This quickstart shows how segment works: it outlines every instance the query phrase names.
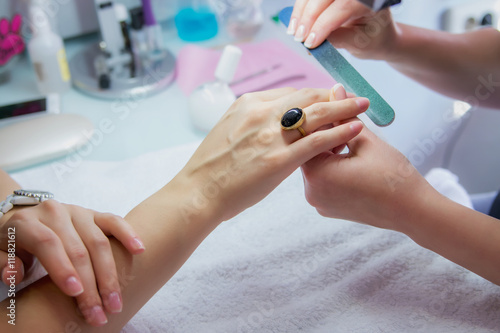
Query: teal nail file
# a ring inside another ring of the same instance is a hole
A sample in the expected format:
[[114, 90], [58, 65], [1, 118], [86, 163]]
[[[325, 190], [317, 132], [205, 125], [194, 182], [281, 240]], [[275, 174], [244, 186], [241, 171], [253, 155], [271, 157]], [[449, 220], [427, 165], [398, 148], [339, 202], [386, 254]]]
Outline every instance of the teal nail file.
[[[377, 126], [386, 126], [390, 124], [394, 121], [395, 115], [394, 110], [339, 52], [328, 41], [324, 41], [321, 45], [314, 49], [308, 50], [336, 81], [343, 84], [347, 91], [355, 93], [356, 95], [369, 98], [370, 102], [370, 107], [365, 113]], [[287, 27], [294, 7], [287, 7], [280, 12], [279, 17], [282, 23]]]

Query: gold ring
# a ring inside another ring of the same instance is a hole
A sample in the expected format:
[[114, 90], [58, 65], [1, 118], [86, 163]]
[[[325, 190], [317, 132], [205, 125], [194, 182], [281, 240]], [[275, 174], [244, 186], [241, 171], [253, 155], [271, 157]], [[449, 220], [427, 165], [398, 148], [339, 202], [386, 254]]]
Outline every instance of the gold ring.
[[292, 130], [297, 129], [301, 134], [304, 138], [307, 134], [301, 126], [305, 122], [306, 115], [301, 108], [292, 108], [284, 113], [281, 119], [281, 128], [284, 130]]

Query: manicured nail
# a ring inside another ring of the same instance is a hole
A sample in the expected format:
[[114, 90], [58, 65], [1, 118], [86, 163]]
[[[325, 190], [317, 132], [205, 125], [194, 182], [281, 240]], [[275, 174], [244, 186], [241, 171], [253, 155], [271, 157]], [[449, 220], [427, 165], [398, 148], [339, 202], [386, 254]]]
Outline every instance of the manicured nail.
[[340, 83], [336, 83], [338, 84], [335, 84], [332, 90], [333, 98], [333, 100], [337, 100], [337, 92], [339, 88], [343, 88], [345, 89], [343, 85]]
[[344, 89], [346, 88], [342, 85], [344, 84], [338, 83], [334, 85], [333, 90], [335, 94], [339, 88], [344, 88]]
[[107, 305], [108, 309], [111, 313], [120, 313], [122, 310], [122, 301], [120, 296], [118, 292], [112, 292], [110, 295], [109, 293]]
[[137, 250], [145, 250], [145, 247], [143, 243], [140, 239], [136, 237], [136, 238], [133, 239], [133, 243], [132, 244], [134, 249]]
[[370, 102], [367, 98], [361, 97], [359, 97], [355, 99], [356, 103], [361, 110], [366, 110], [369, 106]]
[[296, 32], [297, 19], [295, 18], [293, 18], [290, 22], [289, 26], [287, 30], [287, 34], [290, 35], [294, 35]]
[[101, 306], [95, 306], [89, 310], [87, 313], [84, 313], [84, 317], [85, 315], [87, 321], [94, 324], [101, 326], [107, 323], [108, 321], [106, 316]]
[[66, 283], [67, 289], [72, 297], [80, 295], [84, 291], [83, 287], [81, 283], [76, 277], [72, 276], [66, 280]]
[[310, 48], [311, 48], [315, 40], [316, 35], [313, 31], [312, 33], [310, 33], [306, 40], [304, 44], [305, 47]]
[[296, 32], [294, 40], [298, 42], [303, 42], [304, 38], [305, 31], [305, 27], [304, 25], [300, 25], [298, 28], [297, 32]]

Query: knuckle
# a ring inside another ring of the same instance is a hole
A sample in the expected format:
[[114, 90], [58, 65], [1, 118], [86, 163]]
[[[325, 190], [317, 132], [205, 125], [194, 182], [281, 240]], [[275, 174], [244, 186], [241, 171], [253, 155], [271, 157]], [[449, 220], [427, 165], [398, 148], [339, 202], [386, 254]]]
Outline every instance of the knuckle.
[[325, 118], [328, 114], [328, 110], [325, 106], [316, 104], [312, 106], [311, 105], [311, 109], [310, 116], [314, 118], [321, 119]]
[[263, 168], [269, 170], [273, 170], [281, 166], [283, 158], [283, 154], [278, 154], [275, 153], [271, 154], [266, 154], [262, 159]]
[[110, 243], [108, 238], [104, 236], [97, 236], [93, 238], [91, 242], [91, 246], [95, 249], [100, 252], [105, 251], [111, 251], [111, 248]]
[[320, 135], [323, 133], [317, 132], [310, 135], [310, 145], [312, 149], [317, 149], [321, 148], [325, 145], [326, 139], [324, 135]]
[[35, 242], [36, 242], [35, 246], [49, 246], [51, 247], [55, 245], [59, 242], [59, 238], [58, 237], [52, 230], [47, 228], [43, 228], [43, 229], [37, 231], [35, 238], [36, 238]]
[[124, 219], [121, 217], [117, 215], [110, 213], [103, 213], [103, 215], [104, 219], [108, 221], [113, 223], [114, 224], [120, 224], [124, 222]]
[[61, 207], [63, 205], [55, 200], [51, 199], [52, 200], [47, 200], [41, 203], [40, 204], [39, 206], [44, 208], [46, 210], [51, 213], [58, 213], [58, 212]]
[[30, 214], [24, 209], [15, 212], [10, 218], [8, 223], [12, 225], [11, 226], [15, 225], [22, 224], [30, 220]]
[[246, 105], [246, 104], [250, 103], [255, 100], [254, 94], [252, 93], [246, 93], [242, 95], [237, 99], [236, 103], [238, 103], [238, 105], [242, 104]]
[[75, 247], [69, 251], [68, 250], [68, 255], [71, 261], [74, 262], [79, 263], [90, 260], [89, 259], [89, 254], [86, 248], [82, 246], [79, 246]]
[[300, 95], [301, 94], [308, 100], [317, 101], [321, 100], [322, 95], [320, 91], [320, 90], [312, 88], [304, 88], [299, 91]]

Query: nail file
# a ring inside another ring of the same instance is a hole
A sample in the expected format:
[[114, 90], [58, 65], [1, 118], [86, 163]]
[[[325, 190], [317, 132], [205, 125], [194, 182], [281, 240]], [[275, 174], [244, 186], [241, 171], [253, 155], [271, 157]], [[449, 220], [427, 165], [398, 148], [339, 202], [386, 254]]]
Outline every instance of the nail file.
[[[347, 91], [355, 93], [356, 95], [369, 98], [370, 102], [370, 107], [365, 113], [377, 126], [386, 126], [390, 124], [394, 121], [395, 115], [394, 110], [339, 52], [328, 41], [324, 41], [321, 45], [314, 49], [307, 49], [333, 78], [338, 82], [343, 84]], [[280, 12], [279, 17], [282, 23], [288, 27], [293, 9], [293, 7], [287, 7]]]

